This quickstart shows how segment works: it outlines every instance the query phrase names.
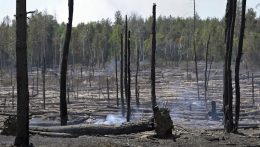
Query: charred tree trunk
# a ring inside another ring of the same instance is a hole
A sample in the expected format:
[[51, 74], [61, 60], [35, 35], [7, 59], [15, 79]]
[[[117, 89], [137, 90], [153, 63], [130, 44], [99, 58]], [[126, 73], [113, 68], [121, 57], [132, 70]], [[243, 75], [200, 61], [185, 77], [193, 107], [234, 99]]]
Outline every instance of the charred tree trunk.
[[[208, 78], [207, 80], [207, 75], [208, 71], [207, 73], [208, 69], [208, 56], [209, 44], [210, 40], [210, 36], [209, 34], [208, 40], [206, 45], [206, 49], [205, 62], [205, 76], [204, 74], [205, 78], [204, 82], [205, 94], [204, 92], [205, 103], [207, 100], [207, 84]], [[207, 103], [206, 104], [207, 106]]]
[[110, 99], [109, 86], [109, 79], [107, 75], [107, 96], [108, 106], [110, 106]]
[[255, 101], [254, 90], [254, 74], [252, 72], [252, 78], [251, 76], [252, 80], [252, 97], [253, 103], [252, 101], [253, 105], [255, 105]]
[[17, 113], [16, 136], [14, 144], [17, 146], [29, 146], [29, 100], [28, 79], [27, 58], [27, 19], [26, 4], [26, 0], [16, 0], [16, 64], [17, 86]]
[[195, 0], [194, 1], [194, 21], [193, 28], [194, 26], [193, 31], [193, 42], [194, 56], [195, 70], [196, 75], [197, 89], [198, 95], [198, 99], [200, 99], [199, 85], [198, 82], [198, 75], [197, 62], [197, 58], [196, 43], [196, 11], [195, 7], [196, 9], [196, 4]]
[[45, 109], [45, 85], [46, 79], [45, 81], [46, 69], [46, 62], [45, 58], [46, 60], [45, 53], [45, 48], [44, 50], [43, 56], [43, 60], [42, 75], [42, 80], [43, 84], [42, 82], [43, 86], [42, 84], [43, 88], [43, 92], [42, 90], [43, 94], [43, 109]]
[[224, 128], [226, 132], [230, 133], [233, 129], [234, 125], [233, 124], [233, 118], [232, 107], [233, 95], [232, 80], [231, 65], [232, 51], [233, 45], [234, 27], [235, 23], [236, 7], [236, 0], [229, 0], [227, 4], [226, 15], [226, 28], [225, 33], [226, 51], [225, 56], [224, 73], [223, 100], [224, 120]]
[[137, 50], [136, 68], [135, 83], [135, 89], [136, 101], [136, 105], [138, 109], [139, 107], [139, 94], [138, 79], [139, 65], [139, 49], [138, 46], [136, 52]]
[[38, 84], [39, 78], [39, 61], [37, 61], [37, 77], [36, 81], [37, 87], [37, 96], [39, 93], [39, 82]]
[[60, 75], [61, 73], [60, 86], [60, 109], [61, 125], [67, 125], [68, 116], [67, 114], [67, 110], [66, 93], [66, 84], [67, 66], [68, 59], [69, 47], [70, 41], [72, 28], [73, 12], [73, 0], [68, 0], [69, 11], [69, 15], [66, 32], [65, 40], [63, 50], [63, 55], [61, 64], [61, 68]]
[[125, 74], [124, 81], [125, 91], [125, 95], [127, 106], [127, 118], [128, 116], [128, 58], [127, 60], [128, 54], [128, 34], [127, 36], [128, 32], [127, 20], [127, 16], [126, 14], [125, 27], [125, 54], [124, 52], [125, 60], [125, 72], [124, 70]]
[[117, 53], [115, 53], [115, 68], [116, 72], [115, 70], [116, 74], [116, 103], [118, 108], [119, 104], [119, 99], [118, 94], [119, 96], [118, 82], [118, 74], [117, 70], [118, 72], [117, 65]]
[[127, 69], [128, 68], [127, 70], [128, 74], [127, 73], [128, 79], [127, 77], [128, 81], [126, 82], [128, 82], [127, 87], [128, 92], [127, 93], [128, 97], [127, 98], [127, 122], [129, 122], [131, 118], [131, 77], [130, 62], [130, 56], [131, 58], [130, 53], [130, 31], [128, 31], [128, 48], [127, 55], [128, 53], [127, 62], [128, 62], [127, 67], [128, 65]]
[[[156, 102], [155, 84], [155, 62], [156, 64], [155, 60], [156, 44], [156, 4], [153, 4], [153, 15], [152, 32], [152, 49], [151, 66], [151, 95], [152, 107], [153, 111], [156, 105], [157, 105]], [[155, 113], [154, 110], [153, 112]]]
[[246, 4], [246, 0], [243, 0], [242, 3], [242, 11], [241, 20], [240, 35], [239, 40], [238, 53], [236, 58], [235, 73], [235, 80], [236, 96], [235, 113], [235, 117], [234, 132], [237, 132], [239, 119], [240, 107], [240, 89], [239, 76], [240, 64], [242, 55], [243, 45], [244, 34], [245, 26], [245, 18]]
[[121, 34], [121, 52], [120, 67], [120, 87], [121, 101], [121, 106], [122, 116], [124, 116], [125, 112], [124, 101], [124, 97], [123, 88], [124, 90], [123, 83], [123, 67], [124, 69], [123, 62], [123, 34]]

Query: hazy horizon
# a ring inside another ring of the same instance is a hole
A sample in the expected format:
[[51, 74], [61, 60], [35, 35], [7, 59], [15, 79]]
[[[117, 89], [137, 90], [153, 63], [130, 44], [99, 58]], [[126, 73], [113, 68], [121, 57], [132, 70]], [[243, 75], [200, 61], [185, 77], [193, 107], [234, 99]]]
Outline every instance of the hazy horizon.
[[[133, 0], [129, 1], [125, 0], [97, 0], [93, 1], [87, 0], [74, 0], [74, 14], [73, 27], [82, 22], [86, 23], [88, 22], [101, 20], [102, 18], [106, 19], [108, 18], [112, 21], [114, 21], [114, 15], [117, 10], [121, 11], [122, 15], [130, 15], [134, 13], [145, 18], [151, 16], [152, 12], [152, 4], [155, 3], [157, 4], [157, 15], [179, 17], [189, 17], [193, 15], [193, 0], [156, 0], [152, 1], [148, 0]], [[27, 0], [27, 11], [37, 10], [39, 11], [43, 11], [47, 10], [48, 14], [55, 15], [59, 23], [63, 22], [67, 22], [68, 12], [68, 0]], [[196, 0], [196, 10], [199, 16], [203, 19], [210, 17], [213, 18], [223, 18], [225, 11], [226, 4], [226, 0], [211, 0], [209, 4], [208, 0]], [[1, 8], [0, 17], [2, 23], [3, 18], [8, 15], [12, 19], [14, 19], [15, 9], [15, 0], [0, 0], [1, 3], [0, 10]], [[257, 16], [259, 17], [260, 11], [259, 0], [251, 0], [247, 2], [247, 8], [253, 8], [257, 12]]]

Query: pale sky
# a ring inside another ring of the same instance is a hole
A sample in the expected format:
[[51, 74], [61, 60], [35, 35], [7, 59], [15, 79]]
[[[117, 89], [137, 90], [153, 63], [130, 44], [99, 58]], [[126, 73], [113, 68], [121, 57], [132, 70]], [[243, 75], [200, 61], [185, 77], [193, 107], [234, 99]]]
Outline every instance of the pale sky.
[[[110, 18], [113, 22], [115, 11], [120, 10], [123, 16], [126, 14], [131, 15], [129, 14], [135, 13], [144, 17], [151, 16], [152, 12], [152, 4], [155, 3], [157, 4], [157, 16], [162, 15], [167, 16], [171, 15], [174, 16], [187, 17], [193, 15], [193, 0], [74, 0], [74, 17], [73, 24], [75, 27], [78, 23], [83, 22], [87, 23], [87, 22], [100, 20], [103, 18]], [[58, 22], [67, 22], [68, 12], [68, 0], [27, 0], [27, 11], [37, 10], [42, 11], [47, 10], [49, 14], [56, 15]], [[224, 15], [226, 4], [226, 0], [196, 0], [196, 6], [197, 12], [201, 18], [213, 17], [222, 18]], [[15, 12], [15, 4], [16, 0], [0, 0], [0, 23], [6, 15], [10, 15], [13, 20]], [[256, 7], [260, 2], [260, 0], [247, 0], [247, 8], [254, 8], [257, 12], [258, 17], [260, 13], [260, 6]]]

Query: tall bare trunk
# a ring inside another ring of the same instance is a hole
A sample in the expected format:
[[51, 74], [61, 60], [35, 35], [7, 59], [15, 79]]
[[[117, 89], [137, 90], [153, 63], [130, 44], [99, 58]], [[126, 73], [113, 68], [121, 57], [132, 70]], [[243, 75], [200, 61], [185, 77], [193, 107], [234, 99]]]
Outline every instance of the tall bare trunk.
[[156, 44], [156, 4], [153, 4], [153, 15], [152, 32], [152, 49], [151, 66], [151, 94], [152, 108], [154, 109], [157, 104], [156, 105], [156, 100], [155, 83], [155, 62], [156, 64], [155, 60]]
[[115, 70], [116, 74], [116, 100], [117, 108], [119, 105], [119, 95], [118, 82], [118, 71], [117, 66], [118, 68], [117, 63], [117, 53], [115, 53], [115, 68], [116, 72]]
[[198, 99], [200, 99], [199, 85], [198, 82], [198, 71], [197, 62], [197, 58], [196, 43], [196, 4], [195, 0], [194, 1], [194, 17], [193, 32], [193, 42], [194, 56], [195, 67], [196, 79], [197, 85]]
[[17, 113], [16, 136], [14, 144], [17, 146], [29, 146], [29, 100], [28, 79], [27, 58], [27, 19], [26, 4], [26, 0], [16, 0], [16, 64], [17, 86]]
[[234, 29], [235, 23], [236, 9], [236, 5], [237, 1], [235, 0], [229, 0], [227, 4], [226, 15], [226, 28], [225, 33], [226, 51], [225, 55], [224, 74], [223, 99], [224, 119], [224, 125], [225, 131], [229, 133], [230, 132], [232, 131], [234, 126], [233, 119], [232, 105], [233, 99], [232, 77], [231, 65], [232, 51], [233, 45]]
[[239, 39], [238, 52], [236, 60], [235, 71], [235, 79], [236, 97], [235, 114], [235, 121], [234, 128], [234, 132], [237, 132], [239, 119], [240, 107], [240, 89], [239, 76], [240, 64], [242, 55], [243, 45], [244, 34], [245, 26], [245, 18], [246, 4], [246, 0], [243, 0], [242, 3], [242, 11], [241, 20], [240, 35]]
[[71, 35], [72, 26], [73, 14], [73, 0], [68, 0], [69, 11], [69, 15], [66, 32], [65, 40], [63, 50], [63, 55], [61, 65], [61, 69], [60, 73], [61, 77], [60, 82], [60, 109], [61, 125], [67, 125], [68, 116], [67, 114], [67, 110], [66, 93], [66, 84], [67, 66], [69, 50], [69, 47]]
[[208, 75], [207, 77], [208, 69], [208, 53], [209, 49], [210, 35], [209, 35], [206, 46], [206, 50], [205, 61], [205, 73], [204, 77], [205, 75], [204, 79], [205, 77], [204, 82], [205, 94], [204, 92], [205, 103], [207, 100], [207, 89], [208, 91], [207, 87], [207, 83], [208, 79], [207, 80]]
[[130, 57], [131, 59], [130, 52], [131, 54], [130, 49], [130, 31], [128, 31], [128, 48], [127, 55], [128, 53], [127, 62], [128, 62], [127, 67], [128, 65], [127, 69], [128, 68], [127, 70], [128, 74], [127, 72], [128, 79], [127, 77], [128, 81], [126, 82], [128, 82], [127, 87], [128, 92], [127, 93], [128, 97], [127, 98], [127, 122], [129, 122], [131, 118], [131, 77], [130, 62]]
[[124, 95], [123, 90], [124, 88], [123, 85], [124, 87], [123, 82], [123, 67], [124, 69], [123, 62], [123, 34], [121, 34], [121, 52], [120, 67], [120, 87], [121, 101], [121, 105], [122, 115], [123, 117], [125, 113], [124, 100]]
[[127, 60], [128, 54], [128, 34], [127, 36], [128, 32], [127, 20], [127, 16], [126, 14], [125, 27], [125, 51], [124, 55], [125, 63], [125, 72], [124, 70], [125, 74], [124, 81], [125, 91], [125, 95], [127, 106], [127, 112], [128, 110], [128, 70], [127, 72], [128, 68], [128, 58]]
[[138, 109], [139, 107], [139, 90], [138, 79], [139, 65], [139, 49], [137, 46], [136, 50], [137, 54], [136, 64], [136, 68], [135, 83], [135, 87], [136, 101], [136, 105]]

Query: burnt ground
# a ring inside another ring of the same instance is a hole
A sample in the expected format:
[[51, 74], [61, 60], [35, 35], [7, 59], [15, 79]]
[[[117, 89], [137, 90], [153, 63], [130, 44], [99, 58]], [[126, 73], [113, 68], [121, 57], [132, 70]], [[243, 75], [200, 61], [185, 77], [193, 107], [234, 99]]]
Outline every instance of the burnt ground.
[[[36, 135], [29, 137], [32, 144], [37, 147], [70, 147], [85, 147], [83, 146], [96, 147], [125, 146], [125, 147], [129, 146], [133, 147], [142, 146], [152, 147], [165, 146], [170, 146], [168, 147], [177, 146], [186, 147], [193, 146], [206, 147], [211, 146], [213, 147], [218, 146], [223, 147], [227, 146], [228, 147], [232, 146], [251, 147], [260, 146], [260, 139], [259, 141], [260, 133], [259, 129], [242, 130], [238, 131], [242, 134], [224, 134], [223, 131], [210, 131], [193, 129], [191, 130], [176, 127], [173, 132], [179, 137], [175, 139], [159, 139], [154, 136], [154, 132], [152, 131], [133, 134], [123, 135], [115, 135], [97, 136], [81, 136], [77, 138], [55, 138], [45, 137]], [[0, 146], [11, 146], [14, 140], [14, 137], [4, 136], [0, 136]]]
[[[172, 133], [176, 135], [176, 139], [159, 139], [155, 137], [153, 131], [125, 135], [85, 136], [81, 136], [77, 138], [53, 138], [35, 135], [30, 137], [32, 143], [36, 146], [260, 146], [259, 138], [260, 134], [259, 124], [260, 118], [260, 111], [259, 107], [260, 101], [260, 71], [254, 70], [254, 99], [252, 92], [252, 81], [250, 75], [245, 69], [241, 71], [241, 105], [240, 134], [227, 134], [223, 133], [222, 116], [222, 63], [213, 63], [211, 71], [208, 92], [205, 101], [204, 94], [204, 64], [200, 63], [198, 67], [199, 73], [200, 99], [197, 95], [197, 89], [193, 69], [189, 69], [189, 75], [186, 74], [185, 64], [178, 67], [171, 65], [165, 66], [161, 66], [156, 69], [156, 92], [158, 105], [161, 107], [166, 107], [170, 110], [173, 121], [175, 127]], [[97, 68], [94, 73], [89, 68], [83, 67], [82, 75], [79, 67], [69, 71], [69, 86], [70, 88], [68, 109], [70, 124], [77, 124], [81, 123], [88, 124], [117, 124], [126, 120], [121, 117], [120, 108], [116, 106], [116, 94], [115, 77], [113, 65], [109, 65], [103, 69]], [[46, 110], [43, 109], [42, 86], [41, 72], [39, 75], [39, 91], [37, 95], [36, 70], [34, 69], [29, 73], [30, 93], [30, 106], [31, 126], [52, 126], [59, 125], [59, 91], [58, 70], [54, 70], [48, 69], [46, 85]], [[140, 89], [140, 109], [136, 108], [135, 100], [134, 69], [132, 73], [132, 122], [144, 118], [148, 118], [152, 116], [150, 97], [149, 65], [142, 64], [138, 78]], [[10, 115], [15, 115], [16, 106], [16, 100], [11, 97], [16, 97], [16, 93], [12, 94], [12, 89], [10, 77], [10, 73], [1, 73], [0, 90], [0, 128], [3, 128], [3, 121]], [[212, 120], [208, 113], [211, 109], [211, 101], [216, 101], [219, 120]], [[0, 136], [0, 146], [9, 146], [13, 143], [14, 137]], [[109, 88], [110, 98], [108, 101], [107, 90], [107, 77], [109, 80]], [[107, 116], [113, 116], [112, 118]]]

